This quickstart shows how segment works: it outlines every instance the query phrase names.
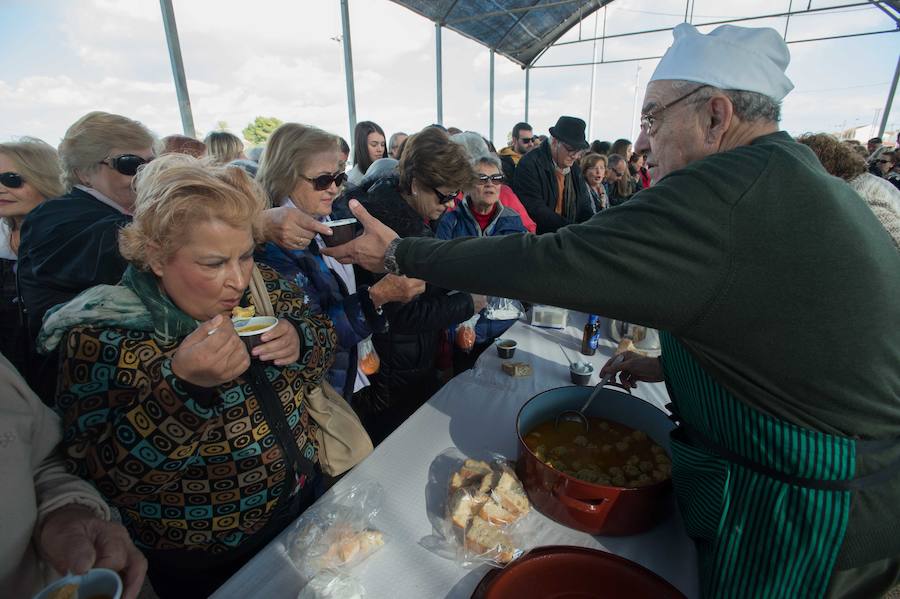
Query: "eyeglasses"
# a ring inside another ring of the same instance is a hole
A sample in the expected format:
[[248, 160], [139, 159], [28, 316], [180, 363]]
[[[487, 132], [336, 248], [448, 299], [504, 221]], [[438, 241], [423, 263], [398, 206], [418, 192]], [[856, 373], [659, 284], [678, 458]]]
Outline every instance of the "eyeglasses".
[[4, 172], [0, 174], [0, 184], [8, 188], [13, 189], [22, 187], [24, 181], [21, 176], [17, 173], [13, 172]]
[[329, 188], [333, 184], [337, 187], [341, 187], [347, 178], [347, 174], [343, 172], [339, 172], [331, 174], [325, 174], [312, 178], [300, 175], [302, 178], [312, 183], [315, 190], [319, 191], [323, 191]]
[[452, 202], [459, 194], [459, 190], [457, 190], [448, 194], [444, 194], [437, 189], [432, 187], [432, 190], [436, 195], [440, 204], [446, 204]]
[[574, 154], [582, 152], [582, 150], [576, 148], [564, 142], [560, 141], [560, 145], [564, 148], [564, 150], [570, 154]]
[[710, 86], [702, 85], [681, 96], [673, 101], [645, 114], [642, 114], [640, 118], [640, 128], [647, 136], [651, 135], [652, 128], [660, 114], [669, 108], [685, 100], [702, 89]]
[[492, 175], [480, 174], [477, 178], [477, 185], [485, 185], [489, 182], [498, 185], [502, 184], [504, 177], [502, 174], [496, 174]]
[[[882, 159], [875, 160], [875, 163], [880, 164], [887, 164], [892, 163], [892, 161], [883, 159]], [[8, 173], [4, 173], [4, 175], [6, 174]]]
[[526, 144], [534, 143], [538, 139], [537, 135], [532, 137], [525, 137], [519, 138], [519, 142]]
[[124, 154], [117, 156], [107, 158], [100, 163], [105, 164], [120, 173], [127, 176], [134, 176], [140, 167], [150, 162], [152, 158], [149, 160], [137, 155], [131, 154]]

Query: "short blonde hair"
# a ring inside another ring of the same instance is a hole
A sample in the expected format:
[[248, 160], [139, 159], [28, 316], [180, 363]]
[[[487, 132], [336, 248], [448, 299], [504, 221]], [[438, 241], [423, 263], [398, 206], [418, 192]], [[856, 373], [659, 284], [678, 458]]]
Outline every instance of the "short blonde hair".
[[215, 131], [208, 134], [204, 140], [209, 158], [215, 164], [223, 165], [239, 158], [244, 149], [244, 144], [238, 137], [230, 133], [223, 131]]
[[85, 174], [95, 171], [113, 148], [155, 148], [156, 139], [149, 129], [141, 123], [123, 116], [99, 111], [94, 111], [85, 115], [70, 126], [59, 146], [59, 155], [64, 173], [64, 182], [68, 190], [83, 182], [78, 175], [78, 170]]
[[277, 203], [290, 194], [302, 177], [311, 159], [318, 154], [332, 151], [339, 155], [340, 147], [339, 137], [312, 126], [295, 123], [283, 123], [270, 136], [260, 161], [260, 165], [256, 178], [272, 203]]
[[46, 199], [50, 199], [63, 195], [65, 191], [62, 178], [62, 171], [56, 149], [40, 139], [28, 137], [24, 137], [14, 142], [0, 143], [0, 153], [9, 158], [14, 164], [17, 172], [22, 176], [23, 180], [30, 184]]
[[240, 168], [210, 165], [185, 154], [167, 154], [151, 162], [136, 175], [135, 183], [137, 192], [133, 221], [121, 231], [119, 241], [120, 254], [141, 269], [148, 270], [151, 251], [163, 260], [169, 259], [188, 240], [191, 229], [200, 223], [218, 220], [237, 229], [250, 223], [255, 241], [262, 242], [262, 234], [260, 217], [267, 203], [257, 184]]

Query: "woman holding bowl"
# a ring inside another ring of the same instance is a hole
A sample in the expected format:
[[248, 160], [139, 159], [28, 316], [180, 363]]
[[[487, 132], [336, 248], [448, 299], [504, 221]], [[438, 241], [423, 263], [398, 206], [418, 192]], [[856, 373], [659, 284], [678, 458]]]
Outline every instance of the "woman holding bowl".
[[[408, 301], [423, 291], [425, 287], [421, 281], [389, 275], [371, 285], [357, 285], [354, 269], [318, 252], [325, 243], [320, 235], [316, 237], [305, 249], [288, 250], [275, 243], [268, 243], [257, 251], [257, 260], [277, 270], [282, 277], [295, 283], [302, 288], [314, 312], [324, 313], [333, 321], [338, 337], [334, 363], [328, 372], [328, 380], [351, 404], [361, 402], [361, 396], [369, 385], [368, 377], [359, 367], [359, 362], [366, 355], [360, 346], [362, 341], [385, 326], [381, 308], [387, 302]], [[340, 141], [338, 137], [317, 128], [295, 123], [285, 123], [275, 130], [268, 141], [258, 174], [258, 180], [273, 205], [290, 207], [326, 223], [331, 222], [332, 205], [347, 177], [340, 167]]]
[[45, 352], [59, 344], [61, 356], [58, 403], [64, 430], [62, 449], [69, 470], [93, 482], [107, 501], [119, 509], [126, 528], [147, 557], [151, 582], [160, 598], [208, 596], [310, 504], [319, 471], [315, 438], [317, 427], [306, 411], [306, 393], [321, 381], [331, 361], [336, 338], [328, 317], [311, 315], [301, 290], [266, 267], [259, 267], [278, 322], [260, 337], [261, 344], [249, 352], [228, 318], [235, 307], [255, 304], [248, 289], [254, 267], [253, 251], [260, 238], [259, 216], [267, 201], [242, 169], [206, 166], [189, 156], [167, 155], [140, 174], [133, 222], [120, 233], [120, 250], [129, 265], [119, 285], [96, 286], [48, 313], [38, 343]]

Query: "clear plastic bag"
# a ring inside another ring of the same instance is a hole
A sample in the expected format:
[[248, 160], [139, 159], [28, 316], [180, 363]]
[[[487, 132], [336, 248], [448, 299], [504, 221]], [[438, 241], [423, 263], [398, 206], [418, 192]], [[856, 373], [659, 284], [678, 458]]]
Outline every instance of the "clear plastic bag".
[[538, 536], [536, 528], [538, 524], [526, 495], [508, 460], [501, 455], [492, 454], [476, 458], [465, 457], [454, 447], [441, 453], [432, 463], [426, 495], [427, 509], [434, 533], [419, 543], [438, 555], [455, 561], [465, 568], [487, 563], [500, 568], [531, 548]]
[[382, 532], [373, 527], [373, 520], [383, 504], [384, 491], [380, 484], [372, 482], [353, 486], [344, 492], [322, 500], [310, 508], [296, 521], [286, 540], [286, 551], [293, 564], [308, 583], [314, 580], [323, 588], [327, 587], [329, 580], [339, 574], [346, 577], [350, 571], [386, 543], [386, 538]]
[[456, 327], [455, 338], [455, 343], [458, 348], [467, 353], [473, 349], [475, 344], [476, 338], [475, 326], [481, 314], [476, 314], [469, 319]]
[[523, 304], [519, 301], [513, 299], [489, 296], [486, 308], [483, 313], [488, 320], [509, 320], [518, 319], [526, 313]]
[[359, 367], [360, 371], [367, 376], [372, 375], [378, 372], [380, 368], [380, 358], [373, 345], [371, 335], [358, 344]]
[[366, 599], [366, 593], [360, 582], [356, 578], [340, 572], [331, 570], [324, 570], [308, 582], [300, 592], [297, 599]]

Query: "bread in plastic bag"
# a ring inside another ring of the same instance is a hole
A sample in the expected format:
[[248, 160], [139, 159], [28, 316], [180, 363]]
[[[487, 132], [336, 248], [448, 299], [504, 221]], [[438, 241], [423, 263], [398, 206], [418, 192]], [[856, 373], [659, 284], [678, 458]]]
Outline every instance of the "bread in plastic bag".
[[373, 526], [373, 520], [383, 504], [384, 491], [380, 484], [373, 482], [365, 482], [334, 496], [325, 496], [301, 515], [288, 535], [286, 549], [289, 557], [304, 579], [310, 582], [324, 571], [345, 573], [366, 559], [386, 543], [384, 534]]
[[512, 299], [492, 296], [488, 296], [487, 305], [483, 312], [484, 316], [490, 320], [511, 320], [518, 319], [526, 313], [523, 305], [520, 301]]
[[536, 524], [527, 495], [509, 463], [503, 456], [492, 454], [481, 459], [465, 457], [454, 447], [441, 453], [432, 464], [429, 474], [429, 484], [426, 494], [427, 509], [434, 533], [420, 542], [427, 548], [466, 567], [485, 563], [502, 567], [529, 549], [536, 538], [535, 529]]

